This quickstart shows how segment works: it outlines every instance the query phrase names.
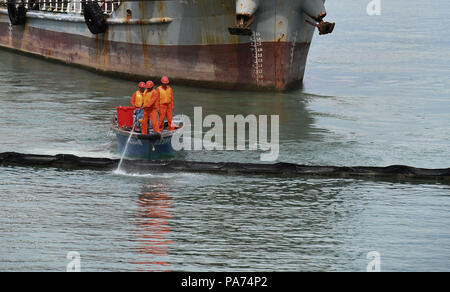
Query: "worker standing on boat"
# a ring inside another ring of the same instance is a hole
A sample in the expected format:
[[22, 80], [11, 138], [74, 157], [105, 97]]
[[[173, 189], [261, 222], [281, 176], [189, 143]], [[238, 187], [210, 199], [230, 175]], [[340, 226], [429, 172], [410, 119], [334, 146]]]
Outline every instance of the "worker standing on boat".
[[173, 116], [174, 101], [173, 90], [170, 86], [168, 86], [169, 82], [169, 78], [167, 76], [163, 76], [161, 80], [162, 85], [157, 88], [157, 94], [159, 98], [160, 106], [160, 110], [159, 125], [160, 131], [164, 131], [164, 126], [165, 118], [167, 118], [169, 127], [169, 131], [173, 131], [175, 129], [172, 122]]
[[154, 88], [154, 84], [152, 81], [148, 81], [146, 85], [146, 89], [144, 93], [143, 110], [144, 110], [143, 114], [142, 129], [142, 134], [148, 134], [149, 118], [151, 122], [155, 134], [160, 132], [159, 127], [158, 118], [159, 102], [159, 98], [157, 93]]
[[140, 82], [138, 86], [139, 88], [132, 96], [131, 101], [131, 105], [137, 108], [142, 108], [143, 104], [144, 97], [144, 93], [146, 89], [146, 85], [145, 82]]
[[145, 82], [140, 82], [138, 86], [139, 90], [136, 91], [132, 96], [131, 101], [131, 105], [135, 107], [136, 108], [134, 112], [136, 125], [138, 126], [139, 125], [139, 121], [143, 119], [143, 110], [144, 94], [146, 89], [146, 85]]

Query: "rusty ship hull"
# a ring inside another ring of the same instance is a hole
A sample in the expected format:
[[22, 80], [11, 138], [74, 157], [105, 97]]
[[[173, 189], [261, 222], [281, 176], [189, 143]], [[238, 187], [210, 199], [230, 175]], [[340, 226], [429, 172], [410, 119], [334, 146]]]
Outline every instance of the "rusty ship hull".
[[[116, 9], [106, 16], [106, 29], [105, 33], [93, 34], [88, 28], [81, 13], [69, 13], [63, 9], [50, 11], [40, 8], [36, 10], [28, 10], [26, 21], [23, 25], [12, 25], [5, 6], [0, 7], [0, 46], [112, 74], [134, 79], [155, 79], [167, 74], [176, 84], [188, 84], [221, 88], [226, 88], [283, 90], [300, 85], [303, 78], [308, 53], [315, 28], [306, 21], [324, 16], [325, 10], [322, 0], [297, 1], [293, 0], [263, 0], [259, 1], [251, 0], [186, 0], [184, 1], [141, 1], [117, 3]], [[302, 6], [307, 1], [315, 1], [315, 5]]]

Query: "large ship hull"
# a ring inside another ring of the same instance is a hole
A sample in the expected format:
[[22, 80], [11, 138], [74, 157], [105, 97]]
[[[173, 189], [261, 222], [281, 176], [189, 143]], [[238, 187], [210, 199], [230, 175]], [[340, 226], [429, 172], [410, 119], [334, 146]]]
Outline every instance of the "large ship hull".
[[[291, 9], [303, 1], [287, 0], [274, 1], [270, 0], [261, 0], [253, 22], [250, 27], [251, 35], [231, 35], [228, 28], [236, 23], [236, 1], [214, 0], [187, 0], [185, 1], [152, 1], [126, 2], [121, 4], [116, 11], [109, 16], [106, 32], [94, 35], [89, 31], [81, 15], [40, 11], [28, 11], [25, 25], [11, 25], [6, 8], [0, 8], [0, 46], [57, 60], [70, 64], [74, 64], [108, 73], [135, 79], [149, 79], [167, 75], [178, 84], [190, 84], [220, 88], [257, 89], [270, 89], [281, 90], [300, 85], [304, 75], [306, 61], [314, 29], [304, 20], [308, 17], [301, 8]], [[324, 9], [318, 8], [318, 14]]]

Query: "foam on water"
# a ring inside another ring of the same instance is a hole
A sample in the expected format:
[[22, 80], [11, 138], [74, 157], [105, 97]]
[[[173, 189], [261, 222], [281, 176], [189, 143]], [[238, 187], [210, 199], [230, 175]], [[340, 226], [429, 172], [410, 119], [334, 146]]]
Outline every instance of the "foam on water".
[[115, 175], [121, 176], [136, 177], [155, 177], [155, 175], [148, 173], [149, 174], [133, 173], [129, 173], [119, 168], [114, 170], [111, 172]]

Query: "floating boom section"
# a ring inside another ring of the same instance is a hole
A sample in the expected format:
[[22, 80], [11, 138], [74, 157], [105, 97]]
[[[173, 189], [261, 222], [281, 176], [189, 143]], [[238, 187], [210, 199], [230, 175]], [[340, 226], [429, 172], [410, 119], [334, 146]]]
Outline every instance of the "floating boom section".
[[[156, 161], [142, 160], [129, 160], [124, 163], [122, 167], [125, 171], [132, 172], [140, 171], [147, 172], [161, 171], [162, 172], [182, 172], [244, 175], [264, 175], [280, 177], [298, 177], [302, 176], [311, 177], [365, 178], [372, 179], [420, 180], [446, 182], [450, 182], [450, 168], [444, 169], [425, 169], [399, 165], [386, 167], [364, 167], [310, 166], [287, 163], [265, 164], [253, 163], [205, 162], [184, 161], [176, 160], [160, 160]], [[0, 153], [0, 165], [7, 166], [48, 167], [53, 167], [65, 169], [90, 169], [110, 171], [117, 168], [119, 161], [115, 159], [78, 157], [73, 155], [66, 155], [62, 154], [54, 156], [44, 155], [23, 154], [12, 152]]]

